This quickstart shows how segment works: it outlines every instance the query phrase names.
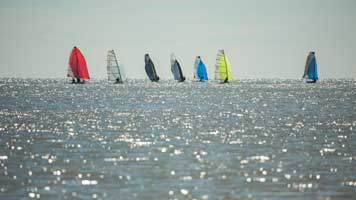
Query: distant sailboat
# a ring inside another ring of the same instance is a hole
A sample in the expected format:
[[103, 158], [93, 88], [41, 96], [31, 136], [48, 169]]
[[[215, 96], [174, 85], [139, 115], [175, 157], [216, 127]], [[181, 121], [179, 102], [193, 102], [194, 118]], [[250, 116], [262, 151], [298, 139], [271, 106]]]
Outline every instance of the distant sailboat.
[[174, 54], [173, 52], [171, 55], [171, 70], [173, 74], [174, 78], [174, 80], [178, 80], [180, 82], [184, 82], [186, 78], [183, 75], [181, 67]]
[[155, 67], [149, 55], [150, 54], [145, 54], [145, 69], [147, 74], [149, 78], [152, 82], [158, 82], [159, 80], [159, 78], [156, 72]]
[[204, 80], [208, 80], [207, 72], [206, 67], [202, 60], [201, 60], [200, 56], [197, 56], [195, 61], [194, 68], [194, 79], [202, 81]]
[[307, 83], [315, 83], [318, 79], [318, 70], [317, 63], [315, 55], [315, 52], [311, 51], [307, 57], [305, 68], [303, 76], [303, 78], [307, 79]]
[[225, 54], [224, 50], [219, 50], [217, 56], [216, 60], [215, 78], [216, 80], [220, 80], [222, 83], [226, 83], [233, 80], [232, 68], [230, 63]]
[[69, 65], [68, 70], [67, 77], [71, 77], [72, 79], [72, 83], [84, 83], [84, 81], [90, 79], [89, 77], [89, 73], [87, 67], [86, 61], [83, 55], [79, 49], [80, 48], [74, 47], [71, 53], [69, 61]]
[[115, 83], [123, 83], [123, 81], [122, 66], [119, 66], [116, 55], [114, 51], [115, 50], [109, 50], [107, 56], [107, 68], [108, 80], [111, 81], [115, 81]]

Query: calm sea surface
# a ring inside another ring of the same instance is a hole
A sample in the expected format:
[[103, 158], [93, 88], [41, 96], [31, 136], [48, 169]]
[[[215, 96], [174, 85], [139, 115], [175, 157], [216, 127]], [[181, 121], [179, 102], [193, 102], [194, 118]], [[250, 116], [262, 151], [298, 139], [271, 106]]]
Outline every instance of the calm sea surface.
[[0, 199], [145, 199], [149, 200], [168, 199], [281, 199], [312, 199], [323, 200], [356, 199], [356, 80], [324, 80], [316, 84], [306, 84], [299, 80], [241, 80], [224, 85], [212, 82], [203, 83], [188, 81], [184, 83], [165, 81], [154, 83], [147, 81], [129, 81], [122, 85], [116, 85], [101, 81], [95, 81], [82, 85], [67, 84], [62, 80], [20, 79], [1, 79], [0, 80]]

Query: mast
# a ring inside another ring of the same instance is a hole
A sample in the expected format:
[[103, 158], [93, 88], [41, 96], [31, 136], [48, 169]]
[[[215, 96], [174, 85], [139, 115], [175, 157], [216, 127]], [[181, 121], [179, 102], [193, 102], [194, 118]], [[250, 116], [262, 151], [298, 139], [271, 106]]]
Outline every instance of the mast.
[[180, 78], [179, 82], [181, 82], [185, 81], [185, 76], [184, 78], [183, 73], [180, 65], [178, 61], [176, 60], [175, 59], [175, 63], [177, 66], [178, 71]]
[[196, 79], [197, 77], [196, 76], [197, 72], [196, 63], [193, 68], [193, 78]]
[[226, 56], [224, 50], [222, 50], [224, 60], [226, 71], [226, 80], [225, 78], [224, 82], [228, 82], [228, 70], [226, 60]]
[[[154, 76], [156, 80], [157, 79], [157, 75], [154, 67], [153, 64], [151, 66], [152, 70], [154, 72]], [[150, 61], [153, 63], [152, 60]]]
[[114, 51], [115, 50], [112, 50], [115, 60], [116, 65], [118, 70], [118, 73], [120, 81], [122, 81], [122, 78], [118, 63], [116, 55]]
[[[76, 62], [77, 72], [77, 77], [76, 77], [78, 84], [80, 82], [79, 71], [79, 66], [78, 55], [78, 51], [75, 51]], [[76, 46], [75, 49], [77, 49]]]
[[176, 59], [175, 62], [176, 65], [177, 63], [178, 72], [180, 77], [180, 81], [184, 80], [183, 79], [183, 74], [179, 63]]
[[154, 73], [155, 81], [157, 81], [158, 77], [158, 76], [155, 69], [154, 65], [150, 57], [151, 64], [152, 63], [151, 67]]

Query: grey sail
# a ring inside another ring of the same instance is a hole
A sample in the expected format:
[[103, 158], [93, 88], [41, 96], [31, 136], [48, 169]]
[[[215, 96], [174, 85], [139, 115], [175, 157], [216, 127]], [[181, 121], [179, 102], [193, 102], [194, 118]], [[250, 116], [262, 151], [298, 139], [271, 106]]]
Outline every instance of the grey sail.
[[193, 74], [194, 72], [193, 77], [195, 80], [199, 80], [197, 73], [198, 63], [199, 65], [200, 60], [200, 56], [197, 56], [194, 63], [193, 72]]
[[310, 52], [307, 57], [306, 61], [305, 68], [303, 76], [304, 79], [307, 75], [308, 73], [308, 67], [311, 60], [313, 56], [314, 55]]
[[171, 70], [173, 74], [174, 78], [174, 80], [176, 80], [180, 82], [181, 82], [185, 81], [185, 77], [183, 75], [181, 67], [179, 63], [175, 57], [175, 56], [172, 52], [171, 57]]
[[156, 72], [155, 67], [149, 55], [150, 54], [145, 54], [145, 68], [147, 75], [151, 81], [156, 82], [160, 79], [159, 78]]
[[107, 56], [107, 68], [108, 80], [111, 81], [115, 81], [115, 83], [123, 83], [123, 77], [121, 72], [120, 67], [117, 60], [116, 55], [114, 51], [115, 50], [109, 50]]

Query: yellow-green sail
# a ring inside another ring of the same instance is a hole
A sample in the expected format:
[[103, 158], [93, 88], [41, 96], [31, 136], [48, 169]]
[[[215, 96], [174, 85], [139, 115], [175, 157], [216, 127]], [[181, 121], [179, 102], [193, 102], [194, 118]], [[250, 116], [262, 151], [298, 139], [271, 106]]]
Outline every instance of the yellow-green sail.
[[215, 75], [215, 79], [224, 82], [231, 81], [233, 80], [233, 76], [232, 69], [231, 65], [224, 51], [225, 50], [219, 50], [217, 56], [216, 63], [215, 68], [216, 66]]

